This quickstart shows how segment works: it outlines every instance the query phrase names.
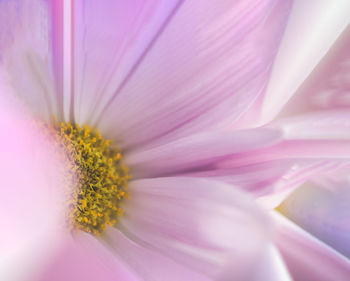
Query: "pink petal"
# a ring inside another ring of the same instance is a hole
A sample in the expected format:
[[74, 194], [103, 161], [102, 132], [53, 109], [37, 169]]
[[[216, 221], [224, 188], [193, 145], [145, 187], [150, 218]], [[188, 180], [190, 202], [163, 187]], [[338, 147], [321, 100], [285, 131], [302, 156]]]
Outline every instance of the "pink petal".
[[117, 229], [108, 229], [108, 235], [107, 242], [105, 242], [106, 250], [114, 253], [117, 259], [123, 260], [127, 266], [137, 274], [138, 274], [141, 280], [150, 281], [176, 281], [180, 280], [203, 281], [207, 281], [211, 280], [199, 272], [195, 272], [184, 265], [179, 264], [168, 257], [162, 254], [137, 244], [130, 239]]
[[149, 1], [139, 0], [124, 1], [120, 0], [95, 0], [91, 1], [74, 1], [71, 6], [72, 12], [72, 58], [74, 110], [76, 120], [80, 123], [92, 123], [92, 119], [107, 101], [125, 81], [154, 42], [182, 1], [178, 0], [153, 0]]
[[167, 175], [186, 171], [197, 170], [217, 163], [228, 158], [232, 158], [241, 153], [253, 151], [263, 147], [270, 146], [280, 141], [281, 135], [278, 130], [260, 129], [253, 129], [251, 130], [241, 130], [233, 132], [210, 132], [192, 135], [154, 148], [143, 150], [134, 150], [127, 154], [125, 160], [132, 170], [134, 175], [138, 177], [143, 176], [152, 176]]
[[279, 208], [279, 211], [297, 224], [340, 252], [350, 258], [350, 208], [349, 204], [350, 200], [350, 186], [349, 182], [339, 182], [333, 187], [327, 186], [327, 189], [315, 183], [309, 183], [302, 186], [286, 199]]
[[[137, 272], [138, 272], [143, 281], [161, 281], [165, 280], [170, 281], [186, 280], [197, 281], [208, 281], [213, 279], [209, 279], [200, 273], [192, 271], [185, 266], [175, 262], [167, 257], [149, 249], [136, 244], [126, 237], [123, 233], [116, 229], [109, 229], [110, 240], [106, 245], [107, 249], [113, 249], [117, 254], [117, 258], [122, 258]], [[290, 281], [291, 279], [280, 255], [274, 246], [270, 245], [263, 253], [254, 267], [254, 273], [250, 276], [248, 280], [255, 281]]]
[[[187, 267], [211, 278], [223, 280], [228, 280], [247, 277], [251, 268], [263, 250], [269, 238], [269, 224], [263, 212], [245, 195], [231, 186], [216, 181], [194, 178], [161, 178], [133, 181], [130, 185], [130, 199], [124, 204], [125, 214], [118, 227], [130, 239], [139, 245], [162, 254]], [[113, 243], [118, 247], [118, 239]]]
[[[261, 122], [263, 124], [273, 119], [279, 113], [301, 85], [310, 74], [332, 46], [337, 39], [350, 22], [349, 14], [350, 2], [346, 0], [333, 1], [321, 0], [309, 0], [309, 1], [297, 0], [294, 4], [282, 43], [279, 51], [266, 94]], [[303, 109], [310, 103], [302, 96], [296, 106], [295, 102], [293, 108], [295, 110]], [[312, 91], [306, 94], [313, 96], [323, 93], [317, 93]]]
[[278, 225], [277, 224], [278, 235], [277, 244], [294, 279], [302, 281], [306, 280], [335, 281], [342, 281], [348, 280], [350, 273], [350, 261], [346, 258], [328, 246], [312, 236], [281, 215], [276, 213], [274, 216]]
[[[267, 207], [272, 209], [279, 205], [284, 198], [296, 187], [312, 176], [327, 169], [338, 169], [339, 165], [325, 161], [309, 161], [294, 159], [286, 159], [266, 161], [262, 160], [256, 163], [244, 164], [244, 157], [242, 157], [242, 164], [236, 161], [231, 161], [231, 163], [222, 163], [202, 171], [191, 171], [183, 175], [191, 176], [211, 178], [229, 183], [239, 187], [249, 192], [255, 197], [259, 199]], [[260, 153], [260, 150], [250, 152], [252, 155]]]
[[292, 279], [280, 254], [276, 246], [269, 245], [260, 259], [261, 260], [254, 269], [254, 276], [253, 281], [263, 281], [267, 280], [272, 281], [291, 281]]
[[302, 87], [298, 91], [284, 109], [282, 113], [284, 115], [288, 115], [317, 110], [334, 109], [348, 109], [350, 106], [350, 53], [349, 49], [350, 41], [350, 27], [348, 27], [341, 35], [331, 49], [315, 69], [310, 76], [304, 83]]
[[41, 0], [15, 0], [13, 1], [1, 1], [0, 6], [0, 62], [7, 73], [10, 81], [16, 93], [32, 111], [40, 117], [47, 120], [51, 120], [54, 113], [57, 116], [59, 109], [54, 80], [54, 75], [51, 62], [52, 58], [51, 48], [53, 43], [50, 39], [51, 33], [51, 11], [47, 1]]
[[350, 122], [349, 124], [350, 117], [349, 113], [344, 111], [338, 111], [334, 112], [321, 112], [280, 120], [270, 124], [267, 128], [283, 131], [283, 136], [279, 142], [270, 146], [263, 147], [254, 153], [247, 152], [241, 154], [237, 157], [227, 159], [226, 162], [220, 165], [228, 168], [233, 167], [238, 167], [244, 165], [250, 165], [268, 161], [292, 160], [297, 167], [306, 165], [306, 167], [315, 168], [319, 167], [324, 166], [325, 169], [337, 169], [342, 167], [349, 160], [350, 154], [349, 130]]
[[[279, 154], [283, 150], [284, 157], [314, 158], [333, 159], [348, 159], [350, 155], [350, 135], [349, 131], [350, 125], [350, 112], [343, 110], [336, 111], [331, 111], [317, 112], [279, 120], [268, 126], [269, 127], [282, 129], [284, 133], [284, 137], [285, 141], [280, 144], [275, 151]], [[270, 156], [274, 157], [272, 150]]]
[[[274, 145], [261, 148], [254, 153], [244, 153], [221, 164], [219, 168], [226, 169], [225, 176], [229, 177], [230, 169], [235, 174], [239, 172], [239, 167], [245, 166], [243, 171], [250, 171], [258, 166], [258, 170], [252, 171], [259, 176], [259, 170], [263, 171], [271, 167], [270, 177], [266, 174], [266, 178], [258, 177], [257, 180], [261, 191], [261, 183], [270, 184], [270, 191], [275, 191], [271, 194], [267, 194], [266, 198], [260, 198], [264, 203], [273, 207], [280, 203], [294, 188], [319, 173], [323, 173], [335, 171], [341, 169], [345, 166], [349, 165], [350, 149], [350, 143], [349, 124], [350, 116], [347, 111], [337, 111], [313, 113], [292, 118], [284, 119], [275, 122], [268, 126], [277, 129], [281, 129], [283, 133], [282, 141]], [[214, 171], [211, 176], [216, 176]], [[280, 179], [275, 177], [280, 174]], [[269, 181], [261, 182], [262, 179]], [[283, 169], [287, 170], [283, 174]], [[219, 176], [224, 175], [219, 172]], [[273, 182], [269, 180], [275, 178]]]
[[[135, 178], [176, 175], [212, 178], [238, 186], [250, 192], [269, 208], [274, 208], [295, 188], [317, 173], [338, 170], [345, 164], [347, 159], [340, 161], [339, 157], [345, 158], [349, 149], [347, 138], [347, 122], [350, 118], [345, 115], [339, 113], [335, 115], [314, 115], [281, 121], [270, 125], [274, 130], [265, 128], [246, 130], [239, 130], [232, 132], [217, 132], [203, 133], [180, 139], [160, 146], [142, 150], [132, 150], [126, 154], [126, 163], [130, 166]], [[336, 140], [341, 137], [346, 140]]]
[[224, 127], [231, 126], [252, 104], [264, 91], [276, 51], [292, 1], [257, 0], [247, 1], [234, 1], [230, 0], [197, 2], [190, 0], [179, 5], [159, 31], [157, 38], [149, 47], [120, 86], [116, 87], [112, 97], [103, 109], [97, 110], [102, 114], [98, 126], [110, 137], [118, 139], [122, 146], [128, 148], [163, 137], [162, 142], [218, 126]]
[[63, 207], [66, 200], [63, 182], [65, 177], [63, 163], [59, 157], [60, 153], [55, 147], [47, 133], [43, 132], [43, 126], [38, 126], [39, 121], [29, 118], [24, 109], [20, 107], [15, 99], [8, 99], [8, 92], [3, 92], [4, 85], [0, 82], [0, 153], [1, 157], [0, 168], [1, 187], [0, 206], [0, 222], [1, 226], [0, 239], [1, 256], [0, 261], [0, 279], [8, 281], [21, 280], [25, 277], [32, 276], [53, 250], [64, 226], [65, 214]]
[[55, 255], [51, 257], [46, 266], [37, 276], [38, 277], [32, 281], [76, 281], [80, 280], [91, 281], [101, 280], [106, 281], [133, 281], [144, 280], [137, 278], [128, 271], [125, 266], [106, 250], [100, 242], [90, 235], [80, 233], [73, 239], [67, 237], [64, 242], [58, 250]]

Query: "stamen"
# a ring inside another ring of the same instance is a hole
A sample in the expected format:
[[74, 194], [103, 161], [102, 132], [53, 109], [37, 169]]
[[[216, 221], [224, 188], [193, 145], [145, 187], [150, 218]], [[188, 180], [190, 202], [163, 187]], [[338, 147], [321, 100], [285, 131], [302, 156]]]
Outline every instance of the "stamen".
[[64, 144], [71, 167], [76, 179], [77, 186], [72, 195], [71, 210], [70, 214], [72, 225], [75, 230], [79, 229], [97, 235], [101, 235], [107, 227], [115, 224], [123, 212], [120, 206], [121, 202], [127, 197], [127, 185], [128, 181], [131, 177], [128, 168], [122, 164], [122, 155], [118, 147], [109, 140], [103, 139], [99, 132], [87, 126], [79, 127], [79, 124], [63, 123], [59, 124], [54, 121], [54, 126], [58, 133], [63, 144]]

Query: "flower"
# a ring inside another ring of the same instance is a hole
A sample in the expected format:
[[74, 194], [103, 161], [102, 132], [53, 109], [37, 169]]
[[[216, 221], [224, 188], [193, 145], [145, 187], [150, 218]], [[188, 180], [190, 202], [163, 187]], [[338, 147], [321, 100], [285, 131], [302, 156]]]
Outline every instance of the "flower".
[[[2, 149], [7, 157], [1, 175], [16, 193], [6, 199], [12, 204], [0, 204], [5, 211], [21, 206], [25, 192], [34, 192], [33, 208], [27, 204], [23, 210], [42, 210], [37, 213], [28, 211], [30, 233], [13, 258], [6, 262], [12, 266], [29, 262], [28, 255], [44, 240], [52, 255], [59, 240], [64, 242], [59, 255], [52, 261], [48, 253], [40, 253], [37, 264], [46, 259], [47, 271], [35, 272], [36, 264], [30, 264], [32, 277], [44, 280], [206, 280], [286, 280], [303, 278], [345, 280], [350, 272], [348, 260], [274, 210], [280, 204], [279, 210], [294, 221], [300, 221], [290, 204], [299, 194], [289, 195], [299, 186], [318, 177], [326, 172], [333, 176], [348, 165], [349, 152], [348, 113], [338, 108], [345, 105], [338, 100], [346, 95], [347, 79], [338, 64], [348, 56], [346, 44], [332, 48], [330, 62], [322, 63], [287, 104], [287, 102], [339, 34], [348, 38], [348, 31], [342, 32], [348, 22], [342, 5], [334, 4], [326, 19], [336, 27], [327, 29], [328, 42], [312, 56], [309, 48], [300, 48], [292, 62], [285, 62], [282, 55], [288, 55], [297, 35], [308, 29], [293, 31], [306, 7], [299, 2], [267, 0], [237, 1], [182, 1], [178, 0], [150, 1], [18, 1], [0, 1], [0, 48], [1, 68], [8, 75], [1, 80], [4, 109], [1, 120], [3, 138]], [[75, 185], [67, 185], [73, 200], [73, 227], [78, 230], [74, 235], [63, 222], [67, 215], [68, 205], [64, 207], [66, 186], [59, 181], [66, 176], [64, 160], [51, 153], [59, 142], [63, 155], [68, 154]], [[25, 110], [18, 110], [9, 94], [13, 91], [36, 118], [50, 125], [34, 127]], [[8, 220], [21, 227], [10, 229], [8, 233], [26, 236], [21, 230], [23, 218], [14, 211]], [[126, 187], [119, 171], [124, 164], [129, 167], [132, 178]], [[95, 214], [91, 207], [98, 195], [108, 209]], [[337, 246], [307, 224], [300, 223], [312, 233], [330, 245]], [[19, 170], [24, 180], [14, 181], [16, 169], [23, 157], [24, 163]], [[315, 16], [306, 15], [304, 25], [312, 30]], [[304, 40], [317, 45], [323, 38], [316, 36]], [[48, 194], [45, 187], [51, 178], [54, 195]], [[115, 202], [115, 197], [124, 195], [124, 187], [130, 198]], [[117, 171], [111, 169], [116, 166], [107, 150], [117, 157]], [[328, 6], [319, 4], [318, 11], [322, 16]], [[103, 192], [98, 188], [102, 182], [111, 184]], [[5, 278], [24, 278], [11, 271]], [[89, 215], [76, 215], [79, 209], [89, 210]], [[105, 139], [111, 139], [119, 146], [113, 149]], [[112, 209], [124, 211], [125, 215], [110, 214]], [[105, 138], [101, 141], [98, 133], [90, 128], [97, 128]], [[95, 191], [94, 196], [85, 192], [89, 186]], [[52, 123], [52, 116], [56, 116], [61, 125]], [[12, 157], [14, 164], [7, 167], [7, 159]], [[23, 140], [14, 144], [11, 138]], [[119, 154], [123, 154], [123, 162], [119, 162]], [[99, 213], [106, 221], [98, 221]], [[9, 83], [11, 88], [3, 89]]]

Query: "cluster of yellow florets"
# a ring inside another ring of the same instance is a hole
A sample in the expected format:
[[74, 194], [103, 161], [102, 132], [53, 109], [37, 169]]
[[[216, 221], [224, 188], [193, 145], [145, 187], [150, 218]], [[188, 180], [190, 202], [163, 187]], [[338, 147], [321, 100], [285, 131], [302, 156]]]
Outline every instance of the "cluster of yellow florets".
[[127, 196], [127, 185], [130, 175], [127, 167], [121, 163], [122, 158], [121, 154], [116, 145], [112, 144], [110, 140], [103, 139], [97, 130], [93, 130], [87, 126], [80, 127], [76, 124], [66, 123], [55, 123], [55, 127], [65, 147], [69, 161], [77, 183], [77, 187], [73, 194], [73, 198], [71, 206], [71, 217], [74, 229], [79, 229], [97, 235], [102, 234], [106, 227], [115, 224], [119, 216], [123, 214], [120, 204], [123, 199]]

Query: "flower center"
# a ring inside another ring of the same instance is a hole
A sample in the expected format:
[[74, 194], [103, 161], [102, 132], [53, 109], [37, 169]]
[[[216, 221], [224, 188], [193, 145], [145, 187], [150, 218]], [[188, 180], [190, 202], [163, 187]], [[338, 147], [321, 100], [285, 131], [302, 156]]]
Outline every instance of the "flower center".
[[80, 127], [76, 124], [66, 123], [57, 124], [56, 121], [54, 126], [58, 133], [64, 145], [70, 165], [70, 169], [74, 176], [77, 188], [73, 192], [72, 201], [70, 205], [70, 218], [74, 230], [82, 230], [97, 235], [101, 235], [108, 226], [114, 225], [123, 212], [120, 206], [122, 201], [127, 195], [126, 189], [128, 181], [131, 177], [127, 167], [122, 164], [122, 156], [118, 147], [109, 140], [103, 139], [98, 131], [94, 130], [87, 126]]

